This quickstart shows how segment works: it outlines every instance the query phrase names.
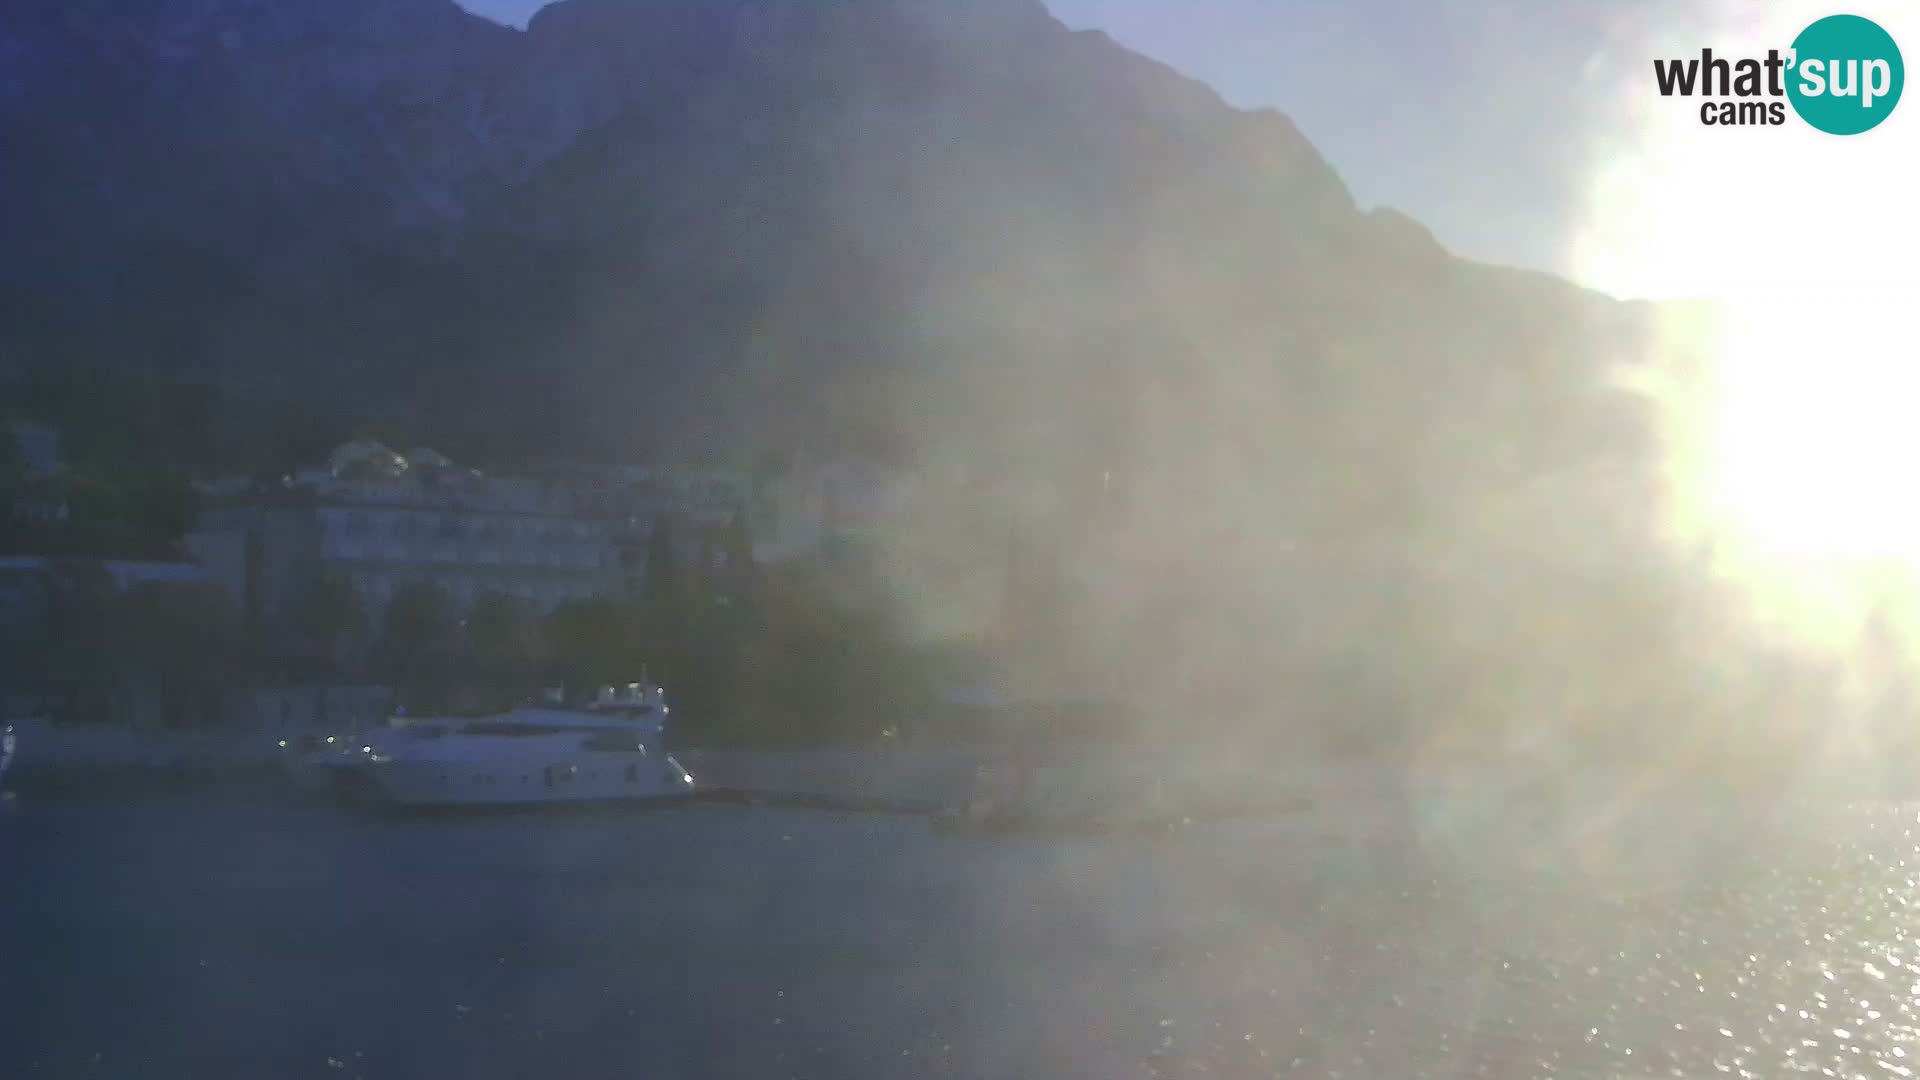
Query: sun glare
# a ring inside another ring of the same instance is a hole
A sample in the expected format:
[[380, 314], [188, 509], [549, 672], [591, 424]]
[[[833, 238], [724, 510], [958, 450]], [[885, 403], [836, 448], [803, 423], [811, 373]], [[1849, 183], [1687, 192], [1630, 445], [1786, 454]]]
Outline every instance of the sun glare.
[[[1620, 296], [1711, 300], [1721, 313], [1704, 388], [1665, 403], [1683, 519], [1676, 531], [1711, 542], [1751, 585], [1830, 591], [1835, 579], [1881, 580], [1889, 563], [1920, 567], [1920, 497], [1914, 480], [1920, 457], [1920, 363], [1911, 344], [1920, 325], [1915, 258], [1920, 239], [1913, 184], [1920, 175], [1920, 104], [1908, 103], [1871, 132], [1851, 137], [1826, 136], [1790, 115], [1784, 126], [1713, 127], [1700, 124], [1698, 100], [1660, 97], [1652, 84], [1652, 59], [1711, 47], [1721, 55], [1756, 55], [1787, 46], [1803, 26], [1831, 11], [1798, 2], [1774, 7], [1716, 2], [1687, 11], [1686, 26], [1624, 40], [1596, 59], [1617, 77], [1618, 116], [1630, 118], [1626, 129], [1601, 137], [1594, 146], [1585, 220], [1574, 249], [1575, 277]], [[1862, 10], [1901, 40], [1917, 40], [1895, 11]]]
[[1707, 516], [1758, 557], [1846, 564], [1920, 559], [1920, 500], [1914, 491], [1915, 465], [1920, 462], [1920, 373], [1900, 344], [1913, 327], [1892, 305], [1896, 297], [1875, 297], [1880, 303], [1861, 303], [1854, 297], [1825, 296], [1813, 303], [1796, 294], [1773, 298], [1749, 297], [1731, 302], [1720, 350], [1721, 375], [1702, 417], [1703, 469], [1699, 487]]

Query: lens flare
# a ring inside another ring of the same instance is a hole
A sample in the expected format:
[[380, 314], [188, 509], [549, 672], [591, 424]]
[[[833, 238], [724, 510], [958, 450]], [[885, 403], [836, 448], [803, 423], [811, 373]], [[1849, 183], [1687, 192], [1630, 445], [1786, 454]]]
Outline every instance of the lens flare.
[[[1706, 370], [1672, 388], [1663, 400], [1678, 492], [1676, 532], [1715, 550], [1718, 563], [1752, 592], [1758, 604], [1805, 636], [1846, 637], [1870, 609], [1886, 610], [1892, 583], [1920, 561], [1920, 504], [1908, 492], [1920, 448], [1920, 374], [1909, 346], [1915, 330], [1910, 295], [1920, 228], [1910, 189], [1919, 161], [1912, 110], [1897, 111], [1871, 133], [1853, 137], [1826, 136], [1790, 114], [1782, 126], [1716, 127], [1700, 123], [1701, 99], [1658, 96], [1651, 60], [1711, 47], [1722, 56], [1762, 56], [1829, 11], [1798, 3], [1763, 8], [1714, 0], [1640, 31], [1611, 58], [1619, 116], [1631, 118], [1630, 129], [1595, 137], [1584, 221], [1572, 254], [1577, 279], [1625, 297], [1706, 299], [1715, 307], [1714, 330], [1706, 339], [1661, 341], [1655, 353], [1702, 352]], [[1862, 10], [1902, 41], [1920, 27], [1894, 12]]]

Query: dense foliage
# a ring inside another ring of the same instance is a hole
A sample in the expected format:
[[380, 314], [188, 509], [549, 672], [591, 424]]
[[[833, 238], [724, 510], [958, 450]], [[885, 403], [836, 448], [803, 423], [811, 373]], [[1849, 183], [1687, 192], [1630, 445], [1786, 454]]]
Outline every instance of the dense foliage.
[[223, 713], [250, 685], [379, 681], [394, 686], [403, 705], [416, 712], [499, 709], [556, 685], [577, 693], [648, 677], [668, 687], [680, 721], [675, 737], [693, 741], [794, 744], [870, 736], [925, 707], [932, 690], [924, 661], [890, 617], [892, 598], [871, 576], [845, 564], [813, 563], [768, 571], [753, 564], [744, 528], [736, 525], [699, 565], [675, 567], [670, 542], [656, 546], [649, 591], [637, 598], [572, 601], [538, 617], [499, 593], [484, 595], [462, 617], [444, 591], [424, 581], [398, 590], [376, 622], [350, 588], [332, 579], [317, 580], [270, 633], [248, 634], [245, 618], [218, 589], [200, 585], [148, 584], [120, 592], [97, 564], [83, 561], [57, 563], [46, 590], [47, 631], [0, 671], [0, 684], [40, 690], [54, 713], [67, 721], [98, 721], [114, 715], [110, 697], [138, 684], [156, 694], [171, 723], [245, 722]]

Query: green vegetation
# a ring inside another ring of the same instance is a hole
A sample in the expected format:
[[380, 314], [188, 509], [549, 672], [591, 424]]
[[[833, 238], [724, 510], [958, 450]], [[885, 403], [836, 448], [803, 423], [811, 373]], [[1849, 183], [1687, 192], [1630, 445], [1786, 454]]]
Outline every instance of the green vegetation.
[[80, 564], [56, 564], [47, 586], [47, 634], [24, 647], [19, 673], [21, 686], [43, 690], [53, 715], [62, 720], [81, 722], [104, 720], [109, 710], [107, 673], [114, 671], [119, 662], [116, 637], [119, 611], [114, 584], [106, 572], [95, 565]]
[[[116, 376], [39, 372], [0, 381], [0, 392], [9, 395], [6, 414], [0, 416], [0, 554], [30, 553], [63, 557], [153, 559], [175, 557], [178, 539], [191, 527], [198, 507], [181, 456], [169, 452], [174, 440], [153, 438], [153, 425], [174, 422], [205, 430], [210, 418], [188, 412], [166, 418], [165, 393], [146, 398], [140, 383]], [[61, 461], [58, 470], [34, 476], [11, 429], [14, 420], [41, 421], [59, 429]]]
[[[668, 687], [683, 738], [715, 742], [789, 745], [870, 736], [926, 703], [931, 685], [927, 658], [908, 644], [884, 581], [847, 563], [819, 562], [768, 570], [754, 564], [745, 522], [735, 521], [688, 561], [677, 556], [676, 528], [667, 522], [656, 528], [646, 585], [638, 597], [570, 601], [539, 617], [500, 593], [482, 594], [461, 617], [447, 593], [428, 582], [402, 587], [373, 621], [346, 583], [326, 578], [311, 584], [254, 650], [228, 644], [238, 613], [215, 614], [199, 597], [146, 592], [121, 598], [72, 586], [60, 592], [55, 614], [63, 630], [62, 686], [116, 667], [156, 671], [184, 687], [217, 674], [228, 682], [376, 680], [392, 685], [410, 712], [477, 711], [504, 707], [542, 687], [564, 686], [574, 691], [648, 678]], [[89, 628], [124, 622], [134, 609], [146, 643], [137, 647]], [[167, 619], [176, 624], [179, 648], [202, 651], [198, 662], [160, 647]], [[207, 621], [205, 634], [188, 625], [195, 617]]]
[[198, 502], [180, 473], [125, 462], [75, 464], [49, 476], [28, 477], [21, 469], [0, 477], [0, 502], [11, 510], [0, 526], [0, 553], [52, 554], [64, 557], [159, 559], [176, 557], [178, 539], [191, 527]]
[[116, 598], [114, 613], [117, 668], [149, 682], [159, 702], [161, 726], [178, 729], [219, 712], [219, 701], [232, 685], [234, 674], [254, 667], [243, 630], [224, 593], [214, 586], [186, 584], [143, 584]]
[[443, 588], [425, 582], [408, 585], [395, 592], [388, 604], [381, 633], [374, 651], [372, 669], [377, 676], [394, 686], [403, 699], [421, 708], [432, 708], [444, 702], [457, 677], [456, 663], [459, 640], [452, 605]]
[[368, 630], [367, 617], [359, 598], [348, 584], [336, 578], [327, 577], [313, 582], [296, 601], [280, 657], [285, 675], [301, 679], [323, 680], [338, 678], [350, 672]]
[[137, 461], [184, 472], [279, 471], [300, 462], [316, 460], [349, 433], [352, 417], [344, 406], [320, 390], [305, 387], [297, 393], [276, 383], [238, 378], [197, 379], [173, 372], [152, 373], [122, 364], [108, 365], [77, 358], [69, 362], [50, 360], [0, 372], [0, 397], [10, 415], [51, 424], [60, 429], [64, 456], [72, 465], [103, 466]]
[[13, 686], [40, 692], [52, 716], [64, 723], [102, 723], [115, 717], [117, 700], [138, 687], [150, 688], [165, 726], [181, 726], [219, 710], [217, 703], [233, 685], [258, 667], [239, 618], [221, 591], [209, 585], [147, 582], [122, 593], [97, 562], [57, 562], [46, 584], [47, 633], [29, 642], [4, 675]]

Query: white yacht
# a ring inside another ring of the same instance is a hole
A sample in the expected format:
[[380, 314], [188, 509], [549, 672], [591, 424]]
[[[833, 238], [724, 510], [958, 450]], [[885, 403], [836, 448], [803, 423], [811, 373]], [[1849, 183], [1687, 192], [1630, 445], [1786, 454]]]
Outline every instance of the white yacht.
[[597, 801], [665, 801], [685, 799], [694, 793], [694, 779], [663, 747], [668, 710], [662, 688], [636, 683], [621, 687], [602, 687], [592, 702], [572, 708], [556, 702], [475, 718], [402, 718], [358, 747], [360, 763], [337, 779], [376, 801], [401, 806], [475, 806]]

